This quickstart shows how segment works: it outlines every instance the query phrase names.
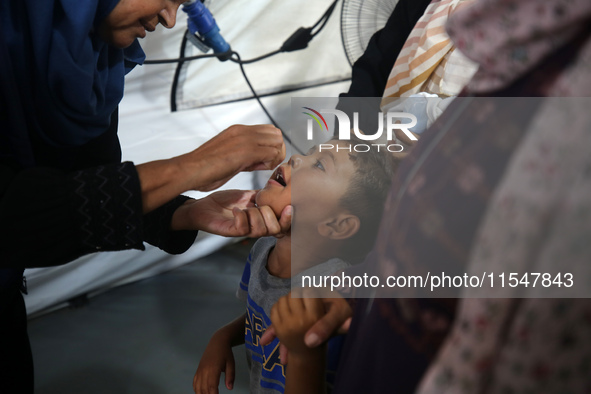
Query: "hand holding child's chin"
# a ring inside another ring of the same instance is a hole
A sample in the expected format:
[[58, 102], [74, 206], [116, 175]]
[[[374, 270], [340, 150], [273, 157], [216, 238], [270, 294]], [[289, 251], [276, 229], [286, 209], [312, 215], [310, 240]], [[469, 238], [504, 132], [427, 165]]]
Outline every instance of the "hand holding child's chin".
[[291, 220], [291, 213], [283, 215], [279, 220], [269, 206], [257, 207], [254, 202], [257, 191], [249, 190], [225, 190], [213, 193], [199, 200], [190, 200], [175, 211], [171, 225], [172, 230], [201, 230], [214, 234], [229, 237], [237, 237], [242, 236], [251, 237], [272, 236], [289, 231]]
[[291, 227], [293, 211], [293, 206], [289, 205], [283, 208], [283, 210], [280, 215], [279, 219], [279, 223], [281, 230], [279, 233], [272, 235], [277, 238], [282, 238], [291, 234]]

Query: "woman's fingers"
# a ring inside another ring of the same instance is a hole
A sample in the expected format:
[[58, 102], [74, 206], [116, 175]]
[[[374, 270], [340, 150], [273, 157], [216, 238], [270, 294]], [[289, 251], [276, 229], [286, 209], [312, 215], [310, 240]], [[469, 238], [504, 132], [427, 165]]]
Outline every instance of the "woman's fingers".
[[242, 235], [255, 238], [259, 237], [279, 234], [283, 232], [282, 226], [289, 228], [288, 221], [291, 221], [291, 216], [282, 218], [284, 224], [281, 225], [271, 208], [267, 206], [261, 207], [252, 207], [242, 210], [236, 207], [233, 209], [234, 221], [236, 229], [239, 235]]
[[249, 227], [249, 231], [248, 236], [256, 238], [266, 236], [268, 232], [263, 216], [259, 208], [249, 208], [245, 210], [248, 217]]
[[293, 208], [290, 204], [283, 209], [279, 222], [280, 228], [280, 233], [283, 234], [287, 234], [290, 232], [291, 228], [292, 218], [293, 212]]
[[228, 153], [241, 161], [241, 170], [251, 171], [257, 169], [273, 169], [282, 162], [285, 157], [285, 146], [282, 135], [280, 130], [271, 125], [262, 125], [248, 126], [236, 125], [228, 129], [230, 134], [237, 149]]
[[352, 314], [351, 308], [345, 299], [341, 298], [332, 298], [330, 299], [323, 299], [326, 310], [326, 314], [311, 327], [307, 332], [304, 340], [308, 347], [316, 347], [327, 340], [345, 324]]
[[267, 231], [267, 235], [274, 235], [280, 233], [282, 229], [272, 209], [268, 206], [263, 206], [258, 208], [263, 218]]
[[212, 190], [220, 186], [239, 172], [260, 169], [272, 169], [282, 162], [285, 157], [285, 144], [280, 130], [271, 125], [257, 125], [251, 126], [235, 125], [230, 127], [208, 141], [192, 152], [175, 158], [175, 162], [178, 168], [191, 179], [191, 189], [205, 191]]
[[345, 321], [337, 331], [337, 334], [346, 334], [349, 330], [352, 321], [352, 317], [348, 317]]
[[245, 163], [250, 163], [247, 165], [245, 165], [239, 170], [244, 171], [267, 170], [272, 170], [284, 161], [285, 155], [285, 148], [282, 149], [274, 147], [259, 147], [256, 156], [246, 160]]
[[234, 226], [238, 235], [247, 235], [250, 231], [250, 226], [248, 217], [245, 210], [243, 210], [235, 206], [232, 210], [234, 217]]

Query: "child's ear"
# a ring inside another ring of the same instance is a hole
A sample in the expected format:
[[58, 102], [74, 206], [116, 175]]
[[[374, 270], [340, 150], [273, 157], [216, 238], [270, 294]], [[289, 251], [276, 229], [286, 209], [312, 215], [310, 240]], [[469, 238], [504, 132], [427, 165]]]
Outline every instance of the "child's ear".
[[336, 240], [343, 240], [351, 237], [359, 231], [360, 227], [360, 221], [357, 216], [347, 213], [342, 213], [335, 217], [326, 220], [318, 224], [318, 231], [321, 236]]

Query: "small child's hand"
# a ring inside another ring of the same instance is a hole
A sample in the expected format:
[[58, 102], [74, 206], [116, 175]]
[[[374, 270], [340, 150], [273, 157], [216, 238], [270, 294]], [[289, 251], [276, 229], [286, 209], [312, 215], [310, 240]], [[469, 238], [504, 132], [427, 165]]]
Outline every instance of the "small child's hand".
[[304, 337], [309, 328], [321, 318], [325, 313], [325, 308], [321, 298], [308, 298], [312, 295], [305, 290], [294, 290], [294, 298], [291, 293], [281, 298], [273, 307], [271, 311], [271, 318], [275, 331], [277, 337], [282, 344], [286, 346], [291, 355], [303, 354], [316, 351], [316, 349], [312, 349], [307, 346], [304, 341]]
[[235, 376], [235, 363], [230, 340], [218, 331], [213, 335], [208, 344], [199, 363], [198, 367], [193, 380], [193, 389], [196, 394], [217, 394], [221, 373], [225, 371], [225, 384], [227, 389], [232, 390]]

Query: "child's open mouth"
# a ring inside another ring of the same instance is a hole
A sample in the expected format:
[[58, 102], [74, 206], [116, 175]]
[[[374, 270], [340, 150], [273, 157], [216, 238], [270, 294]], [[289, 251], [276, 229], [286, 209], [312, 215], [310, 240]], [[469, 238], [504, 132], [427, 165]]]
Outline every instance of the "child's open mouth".
[[279, 167], [278, 167], [274, 174], [271, 176], [270, 181], [274, 181], [280, 185], [284, 187], [287, 185], [283, 171], [283, 167], [281, 166]]

